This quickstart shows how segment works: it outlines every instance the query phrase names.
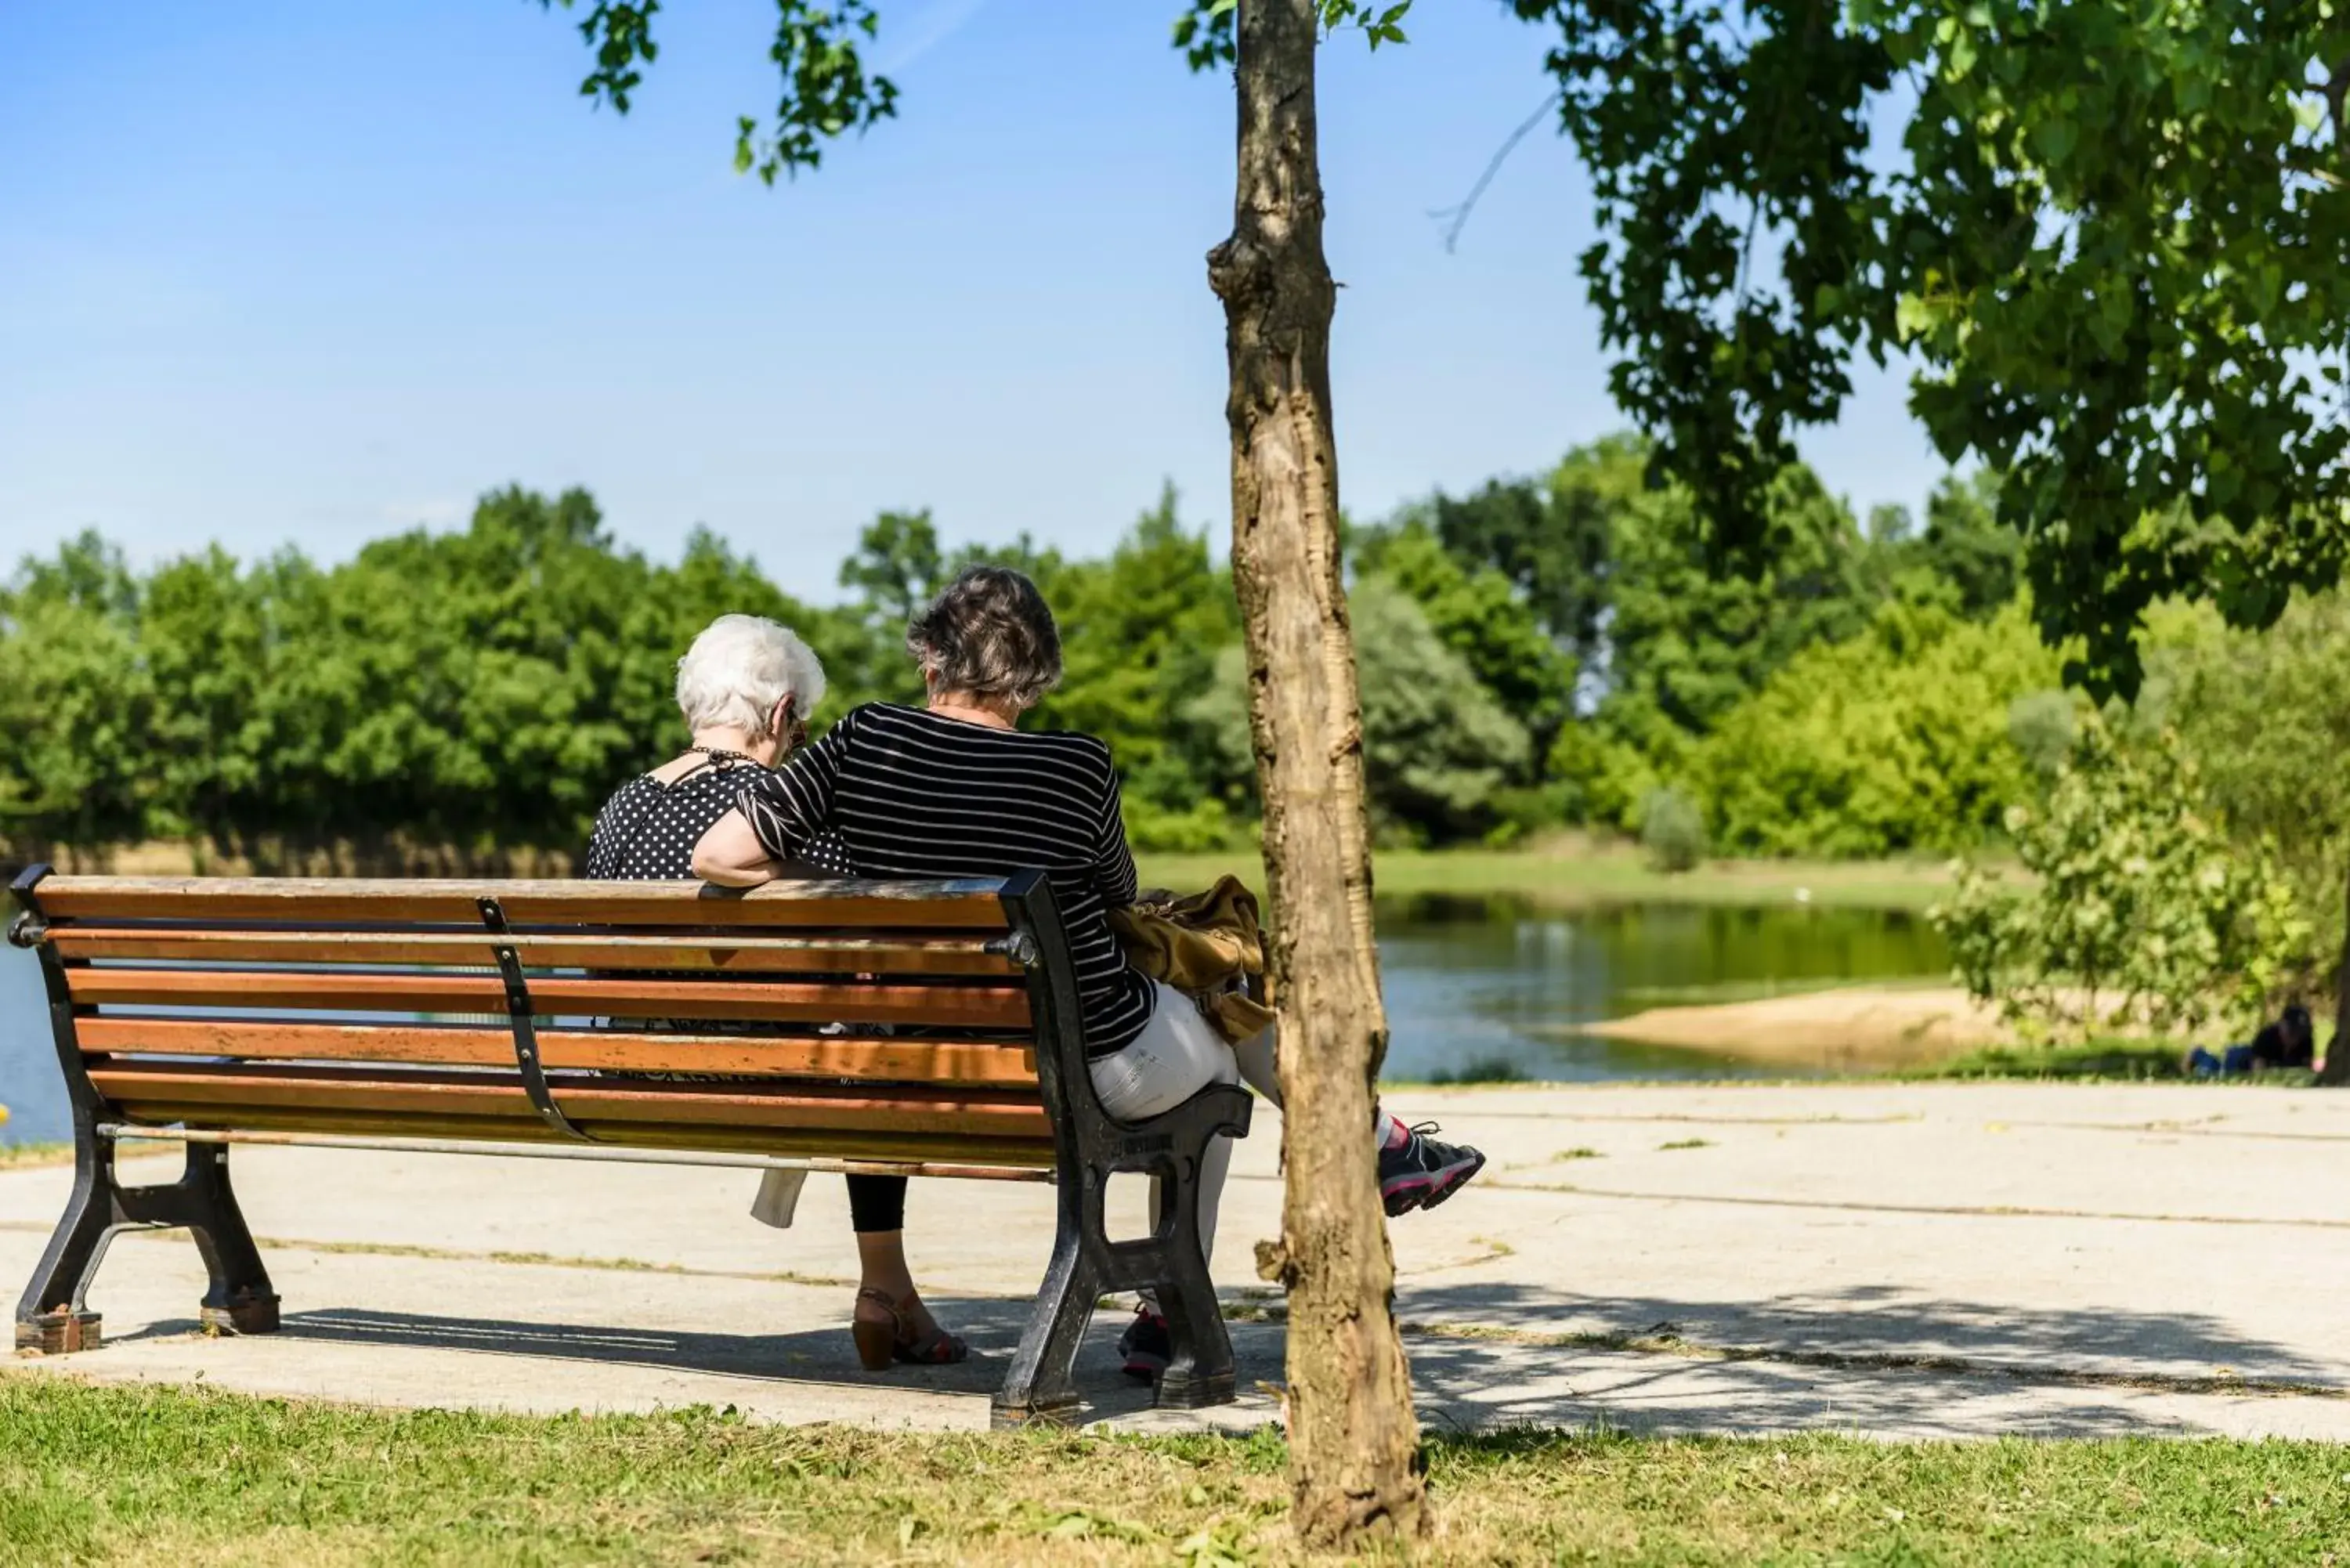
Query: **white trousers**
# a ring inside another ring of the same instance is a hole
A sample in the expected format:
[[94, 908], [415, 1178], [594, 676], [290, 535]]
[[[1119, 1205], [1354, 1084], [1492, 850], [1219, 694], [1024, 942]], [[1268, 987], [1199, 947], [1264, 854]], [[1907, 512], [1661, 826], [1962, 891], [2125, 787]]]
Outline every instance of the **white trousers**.
[[[1244, 1082], [1278, 1107], [1282, 1102], [1274, 1070], [1274, 1031], [1269, 1027], [1237, 1046], [1227, 1044], [1187, 995], [1156, 981], [1153, 1016], [1135, 1040], [1117, 1054], [1091, 1061], [1090, 1075], [1103, 1110], [1121, 1122], [1145, 1119], [1173, 1108], [1209, 1085]], [[1203, 1154], [1200, 1180], [1200, 1229], [1203, 1251], [1211, 1256], [1222, 1189], [1229, 1169], [1232, 1139], [1221, 1136], [1211, 1139]]]

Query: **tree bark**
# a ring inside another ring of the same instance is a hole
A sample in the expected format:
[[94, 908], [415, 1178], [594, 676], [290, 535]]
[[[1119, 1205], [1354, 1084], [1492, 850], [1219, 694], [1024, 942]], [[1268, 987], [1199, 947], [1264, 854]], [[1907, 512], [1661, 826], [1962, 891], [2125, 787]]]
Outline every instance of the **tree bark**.
[[2317, 1079], [2322, 1084], [2334, 1086], [2350, 1085], [2350, 875], [2345, 875], [2345, 940], [2336, 978], [2336, 1002], [2334, 1034], [2327, 1048], [2324, 1067]]
[[1287, 1403], [1295, 1528], [1310, 1544], [1340, 1546], [1373, 1534], [1419, 1535], [1425, 1500], [1409, 1374], [1392, 1312], [1393, 1262], [1377, 1189], [1373, 1085], [1388, 1039], [1373, 934], [1362, 738], [1353, 643], [1342, 580], [1327, 354], [1336, 289], [1323, 251], [1315, 101], [1316, 0], [1243, 0], [1237, 23], [1238, 170], [1233, 234], [1209, 254], [1210, 281], [1227, 311], [1234, 580], [1243, 617], [1273, 930], [1270, 963], [1279, 1030], [1285, 1187], [1283, 1241], [1262, 1254], [1260, 1270], [1288, 1291]]

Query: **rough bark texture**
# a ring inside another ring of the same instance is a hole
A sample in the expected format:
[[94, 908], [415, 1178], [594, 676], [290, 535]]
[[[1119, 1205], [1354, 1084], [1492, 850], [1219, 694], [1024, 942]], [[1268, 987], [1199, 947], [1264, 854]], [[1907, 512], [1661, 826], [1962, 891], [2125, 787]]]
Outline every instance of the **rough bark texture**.
[[1264, 854], [1274, 919], [1271, 965], [1279, 1019], [1285, 1191], [1283, 1242], [1261, 1257], [1261, 1269], [1288, 1290], [1287, 1395], [1295, 1527], [1309, 1542], [1338, 1546], [1372, 1534], [1419, 1535], [1425, 1511], [1409, 1373], [1392, 1314], [1393, 1263], [1377, 1190], [1372, 1085], [1388, 1040], [1373, 938], [1363, 751], [1353, 645], [1341, 577], [1336, 472], [1330, 410], [1327, 346], [1336, 290], [1324, 254], [1315, 109], [1315, 0], [1244, 0], [1238, 20], [1238, 171], [1234, 234], [1209, 255], [1211, 283], [1226, 307], [1230, 367], [1234, 578], [1245, 624], [1253, 735], [1264, 807]]

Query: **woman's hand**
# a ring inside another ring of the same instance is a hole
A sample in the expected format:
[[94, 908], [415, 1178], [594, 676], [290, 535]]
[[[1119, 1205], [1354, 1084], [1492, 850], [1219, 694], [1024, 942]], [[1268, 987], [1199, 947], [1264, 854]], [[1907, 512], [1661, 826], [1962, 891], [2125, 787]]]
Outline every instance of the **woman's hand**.
[[704, 834], [694, 848], [691, 865], [694, 875], [708, 883], [729, 887], [754, 887], [775, 878], [774, 861], [740, 809], [731, 809]]

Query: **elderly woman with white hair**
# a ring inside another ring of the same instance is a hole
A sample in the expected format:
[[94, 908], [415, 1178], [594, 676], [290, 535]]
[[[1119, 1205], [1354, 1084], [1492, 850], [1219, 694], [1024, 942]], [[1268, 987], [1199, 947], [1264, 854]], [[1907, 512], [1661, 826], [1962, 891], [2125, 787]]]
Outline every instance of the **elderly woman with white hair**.
[[[827, 679], [816, 656], [797, 636], [772, 620], [735, 613], [720, 617], [697, 637], [679, 663], [675, 693], [691, 738], [684, 753], [619, 786], [598, 814], [588, 857], [587, 874], [595, 879], [690, 878], [694, 847], [705, 832], [734, 805], [748, 782], [766, 775], [806, 739], [806, 719], [823, 699]], [[896, 1361], [933, 1366], [959, 1362], [968, 1355], [964, 1341], [941, 1329], [920, 1299], [905, 1256], [902, 1233], [907, 1181], [903, 1177], [853, 1175], [847, 1178], [861, 1268], [855, 1314], [858, 1350], [868, 1369], [880, 1370]], [[805, 844], [795, 857], [801, 867], [838, 875], [853, 869], [837, 838]]]

